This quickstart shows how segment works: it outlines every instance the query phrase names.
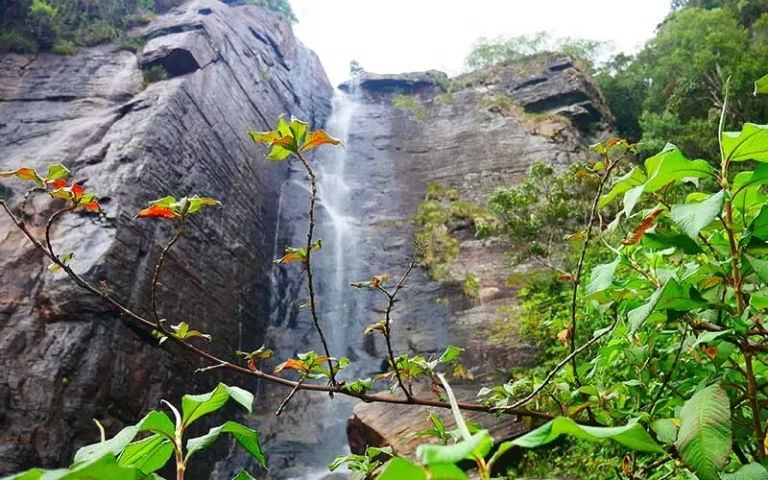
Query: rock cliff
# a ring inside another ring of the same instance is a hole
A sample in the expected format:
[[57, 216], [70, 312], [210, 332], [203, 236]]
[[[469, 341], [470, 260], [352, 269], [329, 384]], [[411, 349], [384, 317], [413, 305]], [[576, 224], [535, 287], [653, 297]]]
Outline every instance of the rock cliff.
[[[593, 82], [571, 58], [556, 55], [504, 67], [495, 67], [450, 80], [440, 71], [389, 76], [368, 74], [340, 87], [348, 94], [337, 94], [328, 130], [345, 140], [345, 149], [319, 149], [313, 159], [320, 183], [316, 235], [323, 239], [323, 249], [312, 257], [318, 308], [334, 356], [348, 355], [353, 364], [340, 375], [345, 379], [370, 377], [385, 370], [386, 347], [381, 337], [363, 335], [364, 327], [382, 319], [386, 302], [380, 294], [349, 289], [349, 283], [385, 273], [396, 279], [404, 272], [407, 257], [414, 257], [414, 235], [421, 229], [414, 221], [430, 184], [440, 184], [443, 193], [461, 199], [446, 208], [481, 208], [495, 187], [519, 183], [533, 162], [540, 159], [562, 167], [585, 157], [593, 137], [605, 135], [611, 119]], [[537, 353], [517, 338], [514, 313], [516, 285], [507, 281], [513, 269], [500, 241], [483, 245], [476, 240], [470, 220], [446, 221], [445, 230], [457, 243], [458, 249], [437, 282], [423, 269], [415, 269], [397, 302], [393, 319], [395, 352], [438, 356], [450, 343], [467, 348], [462, 358], [475, 379], [460, 390], [468, 401], [481, 385], [503, 379], [510, 367], [531, 365]], [[426, 409], [385, 405], [356, 404], [342, 397], [331, 399], [299, 392], [282, 417], [274, 418], [274, 407], [286, 393], [265, 387], [264, 411], [250, 420], [270, 443], [274, 478], [297, 478], [319, 474], [346, 445], [344, 418], [352, 416], [348, 429], [348, 443], [358, 454], [368, 443], [393, 444], [398, 452], [412, 453], [414, 441], [401, 441], [404, 426], [428, 428]], [[299, 306], [307, 300], [300, 268], [280, 267], [273, 270], [274, 291], [267, 342], [277, 352], [274, 363], [311, 349], [321, 351], [308, 311]], [[293, 168], [283, 186], [277, 246], [301, 245], [306, 234], [307, 176], [301, 168]], [[523, 425], [509, 418], [499, 422], [491, 416], [472, 417], [494, 430], [498, 441], [521, 431]], [[467, 273], [478, 278], [476, 299], [464, 294], [463, 282]]]
[[[404, 257], [413, 255], [413, 235], [420, 230], [413, 220], [430, 184], [441, 184], [443, 192], [453, 191], [460, 203], [484, 206], [495, 187], [518, 184], [534, 161], [541, 160], [561, 167], [586, 158], [589, 143], [608, 134], [612, 120], [595, 83], [572, 58], [560, 55], [544, 55], [524, 62], [481, 70], [449, 80], [435, 72], [397, 76], [366, 75], [341, 87], [349, 91], [358, 90], [361, 104], [351, 121], [347, 158], [351, 183], [365, 185], [355, 196], [356, 217], [361, 219], [368, 276], [385, 272], [400, 274]], [[531, 365], [537, 353], [517, 338], [514, 316], [516, 284], [509, 279], [516, 270], [510, 263], [502, 242], [482, 244], [475, 237], [471, 222], [449, 220], [444, 227], [458, 243], [458, 251], [437, 282], [421, 271], [413, 275], [397, 309], [394, 350], [414, 354], [439, 354], [449, 343], [467, 348], [462, 357], [476, 380], [466, 382], [477, 388], [504, 379], [510, 367]], [[426, 409], [360, 404], [355, 407], [348, 431], [350, 444], [356, 452], [373, 438], [406, 454], [413, 452], [413, 440], [403, 441], [401, 425], [428, 428]], [[497, 441], [521, 431], [522, 423], [481, 416], [476, 419], [495, 431]], [[468, 273], [480, 283], [473, 299], [463, 291], [463, 280]], [[377, 319], [381, 311], [371, 304], [368, 319]], [[382, 355], [385, 347], [378, 342], [368, 350]], [[462, 389], [472, 401], [471, 389]]]
[[[139, 312], [147, 312], [151, 271], [160, 249], [172, 233], [170, 224], [131, 219], [148, 201], [167, 195], [210, 195], [223, 202], [224, 208], [197, 216], [171, 254], [162, 278], [160, 313], [171, 321], [184, 321], [214, 336], [213, 350], [230, 357], [236, 348], [258, 347], [263, 339], [279, 190], [288, 170], [263, 161], [264, 150], [252, 144], [247, 129], [266, 129], [280, 114], [293, 114], [320, 126], [329, 113], [332, 89], [315, 55], [295, 39], [289, 25], [257, 6], [232, 6], [214, 0], [193, 0], [161, 16], [132, 34], [145, 45], [138, 55], [113, 44], [81, 49], [76, 55], [0, 55], [0, 171], [24, 165], [45, 171], [47, 165], [61, 161], [75, 173], [74, 179], [100, 195], [103, 216], [69, 214], [54, 227], [55, 250], [74, 253], [72, 267], [94, 283], [105, 282], [108, 289]], [[156, 347], [156, 340], [128, 329], [119, 316], [95, 298], [82, 296], [63, 274], [50, 275], [46, 262], [4, 215], [0, 219], [0, 475], [33, 466], [67, 465], [75, 448], [99, 439], [91, 418], [100, 419], [110, 435], [166, 398], [177, 401], [184, 391], [199, 391], [220, 379], [220, 375], [190, 376], [195, 365]], [[41, 196], [31, 201], [28, 224], [38, 236], [56, 204]], [[26, 187], [20, 182], [4, 180], [1, 194], [13, 208], [18, 207]]]

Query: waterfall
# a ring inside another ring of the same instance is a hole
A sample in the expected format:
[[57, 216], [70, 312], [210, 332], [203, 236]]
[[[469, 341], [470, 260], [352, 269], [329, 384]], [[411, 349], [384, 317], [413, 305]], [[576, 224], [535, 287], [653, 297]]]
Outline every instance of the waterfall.
[[[371, 297], [350, 287], [350, 282], [369, 279], [372, 275], [362, 256], [365, 241], [357, 201], [369, 186], [354, 180], [354, 161], [348, 154], [349, 150], [341, 147], [324, 146], [314, 150], [309, 161], [317, 176], [318, 197], [315, 209], [315, 238], [323, 239], [322, 249], [312, 254], [312, 265], [318, 315], [332, 355], [336, 357], [348, 356], [353, 364], [339, 374], [339, 378], [347, 380], [371, 375], [379, 370], [380, 360], [365, 353], [362, 332], [371, 304]], [[337, 454], [347, 454], [346, 420], [350, 415], [355, 402], [343, 396], [337, 396], [332, 400], [324, 395], [315, 395], [299, 392], [281, 417], [263, 417], [260, 428], [267, 436], [274, 435], [270, 461], [272, 478], [310, 480], [323, 477], [328, 473], [327, 466]], [[275, 360], [265, 368], [310, 350], [322, 353], [322, 347], [308, 310], [298, 306], [307, 301], [306, 278], [299, 265], [274, 266], [272, 273], [272, 298], [267, 345], [275, 350]], [[282, 249], [287, 246], [303, 247], [306, 242], [307, 212], [309, 197], [308, 176], [301, 165], [294, 161], [289, 177], [281, 187], [280, 209], [275, 241], [275, 258], [282, 256]], [[336, 90], [333, 99], [333, 111], [324, 129], [332, 136], [348, 144], [359, 102], [355, 94]], [[276, 406], [288, 392], [283, 388], [261, 385], [270, 406]]]

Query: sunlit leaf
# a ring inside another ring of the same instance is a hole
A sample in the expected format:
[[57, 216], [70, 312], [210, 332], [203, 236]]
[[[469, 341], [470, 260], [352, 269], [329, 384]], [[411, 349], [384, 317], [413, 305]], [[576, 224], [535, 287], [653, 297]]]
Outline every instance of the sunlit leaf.
[[328, 135], [324, 130], [318, 130], [313, 132], [308, 133], [306, 137], [306, 141], [299, 151], [305, 152], [325, 144], [338, 145], [342, 142], [341, 141], [333, 138]]
[[721, 480], [768, 480], [768, 472], [765, 467], [758, 463], [752, 463], [742, 466], [740, 469], [733, 473], [725, 473], [721, 474]]
[[710, 196], [700, 203], [685, 204], [673, 205], [670, 213], [670, 217], [681, 230], [692, 239], [696, 240], [700, 231], [711, 223], [719, 216], [722, 211], [725, 193], [722, 189], [721, 191]]
[[723, 132], [721, 139], [722, 143], [723, 153], [726, 159], [732, 161], [738, 161], [755, 160], [761, 162], [768, 162], [768, 126], [750, 123], [746, 123], [740, 132]]
[[755, 86], [754, 95], [768, 94], [768, 75], [766, 75], [755, 81]]
[[20, 179], [23, 180], [33, 181], [40, 185], [44, 185], [43, 179], [36, 173], [34, 169], [22, 167], [15, 170], [11, 171], [0, 172], [0, 177], [8, 177], [15, 176]]
[[136, 218], [164, 218], [175, 219], [180, 216], [173, 212], [170, 208], [166, 208], [156, 205], [149, 206], [150, 207], [140, 211], [137, 213]]
[[[46, 178], [46, 182], [52, 182], [65, 176], [69, 175], [70, 171], [62, 164], [55, 164], [48, 167], [48, 172]], [[53, 188], [59, 188], [58, 186]]]
[[610, 427], [596, 427], [580, 425], [568, 417], [559, 417], [542, 426], [514, 440], [502, 443], [499, 448], [508, 445], [529, 448], [535, 448], [550, 443], [562, 435], [568, 435], [579, 439], [592, 441], [610, 439], [615, 441], [633, 450], [652, 453], [663, 453], [664, 451], [638, 423], [631, 421], [626, 426]]
[[208, 433], [202, 436], [194, 438], [188, 440], [186, 445], [187, 453], [186, 458], [188, 459], [196, 453], [208, 447], [214, 443], [222, 433], [229, 433], [233, 435], [240, 445], [258, 461], [262, 466], [266, 468], [266, 460], [261, 447], [258, 432], [233, 421], [229, 421], [218, 427], [211, 428]]
[[190, 330], [189, 325], [185, 322], [180, 322], [179, 324], [171, 326], [171, 329], [176, 337], [182, 340], [187, 340], [193, 338], [203, 338], [210, 342], [212, 339], [211, 335], [202, 333], [196, 330]]
[[[51, 263], [53, 264], [49, 265], [48, 269], [50, 273], [55, 273], [62, 269], [61, 265], [60, 265], [56, 263]], [[71, 259], [73, 257], [73, 253], [68, 253], [66, 254], [61, 256], [60, 259], [61, 262], [66, 265]]]
[[171, 441], [167, 435], [155, 434], [142, 440], [129, 444], [123, 451], [118, 460], [118, 464], [124, 466], [131, 466], [139, 469], [143, 472], [147, 474], [151, 473], [163, 467], [173, 454], [174, 450]]
[[663, 212], [663, 209], [657, 209], [650, 214], [634, 229], [632, 233], [628, 238], [621, 240], [621, 244], [626, 245], [634, 245], [640, 242], [643, 237], [648, 229], [652, 226], [657, 217]]
[[205, 415], [218, 410], [231, 399], [243, 407], [251, 414], [254, 396], [249, 392], [237, 387], [227, 385], [220, 383], [214, 390], [206, 394], [194, 395], [185, 395], [182, 399], [183, 425], [187, 426], [199, 418]]
[[585, 288], [587, 295], [592, 295], [602, 291], [610, 287], [612, 284], [615, 272], [621, 261], [621, 255], [618, 255], [612, 263], [600, 265], [593, 268], [590, 277], [590, 281]]
[[278, 373], [284, 370], [292, 370], [303, 371], [305, 372], [309, 370], [309, 366], [303, 361], [295, 359], [290, 359], [278, 365], [275, 369], [275, 373]]

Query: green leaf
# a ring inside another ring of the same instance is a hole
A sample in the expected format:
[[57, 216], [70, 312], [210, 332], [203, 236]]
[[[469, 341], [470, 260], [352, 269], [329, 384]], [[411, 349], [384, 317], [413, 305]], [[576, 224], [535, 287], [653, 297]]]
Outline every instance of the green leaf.
[[743, 466], [737, 471], [733, 473], [727, 473], [721, 474], [721, 480], [768, 480], [768, 471], [761, 465], [757, 463], [751, 463]]
[[627, 192], [632, 189], [643, 184], [647, 178], [644, 172], [639, 167], [635, 167], [627, 174], [615, 180], [615, 181], [610, 192], [602, 196], [599, 203], [599, 207], [602, 208], [609, 204], [616, 197]]
[[696, 340], [689, 348], [694, 348], [702, 344], [706, 344], [717, 340], [721, 337], [729, 335], [734, 333], [732, 329], [727, 329], [717, 332], [703, 332], [699, 334]]
[[681, 426], [675, 446], [684, 462], [696, 473], [700, 480], [717, 480], [720, 472], [726, 463], [731, 453], [732, 430], [730, 415], [730, 403], [728, 395], [720, 386], [716, 384], [699, 391], [686, 401], [680, 412]]
[[755, 81], [755, 86], [754, 95], [768, 94], [768, 75], [766, 75]]
[[645, 233], [642, 241], [645, 246], [656, 249], [664, 249], [672, 247], [676, 248], [680, 248], [687, 254], [692, 254], [701, 253], [702, 249], [696, 242], [686, 235], [669, 232], [663, 231], [649, 232]]
[[159, 434], [155, 434], [142, 440], [129, 444], [123, 451], [118, 460], [118, 464], [122, 466], [131, 466], [139, 469], [146, 474], [151, 473], [163, 467], [171, 457], [174, 451], [173, 445], [168, 437]]
[[768, 242], [768, 206], [763, 206], [758, 214], [750, 224], [747, 229], [741, 243], [747, 243], [750, 237], [755, 237]]
[[613, 440], [635, 451], [654, 453], [663, 453], [664, 451], [636, 421], [631, 421], [626, 426], [612, 427], [596, 427], [580, 425], [568, 417], [559, 417], [516, 439], [501, 444], [499, 448], [510, 448], [504, 444], [529, 448], [535, 448], [550, 443], [563, 434], [569, 435], [579, 439], [593, 441], [607, 439]]
[[585, 287], [587, 295], [592, 295], [602, 291], [610, 287], [613, 281], [615, 272], [621, 260], [621, 255], [618, 255], [612, 263], [595, 266], [591, 273], [590, 281]]
[[468, 475], [456, 465], [448, 464], [437, 464], [435, 465], [431, 465], [425, 469], [429, 475], [429, 480], [469, 480]]
[[4, 177], [8, 177], [15, 176], [22, 180], [28, 180], [33, 181], [39, 185], [44, 187], [44, 182], [42, 178], [36, 173], [36, 171], [30, 168], [23, 167], [12, 171], [0, 171], [0, 178]]
[[294, 138], [297, 145], [301, 145], [303, 141], [308, 128], [308, 124], [293, 117], [289, 126], [291, 132], [291, 136]]
[[219, 383], [215, 390], [205, 394], [195, 395], [185, 395], [182, 399], [182, 408], [183, 414], [182, 421], [182, 425], [186, 427], [199, 418], [205, 415], [216, 411], [222, 407], [230, 398], [242, 406], [251, 414], [254, 397], [251, 393], [240, 388]]
[[665, 287], [656, 290], [649, 298], [645, 304], [632, 310], [628, 313], [629, 335], [633, 334], [643, 325], [650, 315], [654, 312], [663, 292]]
[[146, 478], [146, 474], [137, 468], [131, 467], [121, 467], [117, 462], [113, 454], [108, 453], [98, 458], [89, 461], [76, 464], [67, 469], [46, 470], [40, 469], [34, 469], [4, 478], [3, 480], [90, 480], [100, 479], [121, 480], [138, 480]]
[[672, 419], [660, 419], [651, 423], [650, 427], [656, 434], [659, 441], [666, 445], [674, 442], [677, 436], [677, 427], [675, 423]]
[[195, 438], [189, 439], [186, 446], [187, 450], [187, 459], [197, 452], [206, 448], [215, 442], [222, 433], [231, 433], [235, 438], [262, 466], [266, 468], [266, 459], [261, 448], [258, 432], [233, 421], [229, 421], [218, 427], [211, 428], [207, 434]]
[[451, 345], [449, 345], [445, 351], [438, 360], [439, 363], [448, 363], [456, 358], [462, 353], [464, 349]]
[[696, 239], [700, 231], [707, 226], [718, 217], [722, 211], [724, 200], [724, 190], [712, 195], [702, 202], [693, 204], [673, 205], [670, 213], [670, 217], [681, 230], [692, 239]]
[[191, 214], [197, 212], [203, 207], [209, 206], [213, 206], [220, 207], [221, 203], [212, 198], [206, 197], [199, 197], [197, 194], [192, 197], [185, 199], [189, 202], [189, 206], [186, 212], [187, 214]]
[[424, 469], [401, 457], [396, 457], [388, 462], [376, 480], [427, 480], [427, 474]]
[[50, 166], [49, 166], [47, 175], [46, 180], [49, 182], [68, 175], [70, 172], [64, 165], [60, 164], [55, 164]]
[[688, 160], [676, 146], [672, 144], [667, 144], [663, 150], [656, 155], [645, 160], [644, 164], [649, 177], [644, 184], [644, 191], [649, 193], [654, 192], [671, 182], [675, 182], [688, 178], [694, 178], [715, 177], [714, 168], [705, 160]]
[[256, 480], [255, 477], [251, 476], [249, 473], [244, 470], [242, 470], [231, 480]]
[[492, 446], [492, 441], [488, 432], [484, 430], [471, 436], [469, 440], [464, 440], [452, 445], [446, 445], [424, 444], [419, 445], [416, 451], [416, 455], [420, 462], [426, 465], [439, 464], [453, 464], [468, 458], [478, 457], [483, 458], [487, 455]]
[[174, 336], [182, 340], [186, 340], [197, 337], [206, 339], [208, 342], [212, 341], [212, 336], [201, 332], [196, 330], [190, 330], [189, 325], [185, 322], [180, 322], [179, 324], [171, 326], [172, 331], [173, 329]]
[[751, 208], [753, 208], [761, 204], [758, 200], [760, 199], [760, 186], [768, 183], [768, 165], [760, 163], [754, 171], [741, 172], [735, 175], [731, 188], [732, 194], [732, 203], [735, 209], [742, 212], [746, 212]]
[[768, 162], [768, 126], [750, 123], [746, 123], [740, 132], [723, 132], [721, 139], [722, 143], [723, 153], [726, 159], [730, 161], [738, 161], [755, 160], [761, 162]]
[[745, 254], [744, 257], [762, 283], [768, 284], [768, 261], [764, 260]]
[[134, 439], [137, 434], [142, 431], [149, 431], [155, 433], [162, 433], [169, 437], [173, 438], [175, 434], [175, 428], [172, 421], [165, 413], [158, 411], [151, 411], [137, 424], [132, 426], [126, 427], [112, 438], [104, 442], [85, 446], [81, 448], [76, 452], [73, 463], [78, 463], [91, 461], [102, 457], [107, 454], [117, 455], [125, 449]]

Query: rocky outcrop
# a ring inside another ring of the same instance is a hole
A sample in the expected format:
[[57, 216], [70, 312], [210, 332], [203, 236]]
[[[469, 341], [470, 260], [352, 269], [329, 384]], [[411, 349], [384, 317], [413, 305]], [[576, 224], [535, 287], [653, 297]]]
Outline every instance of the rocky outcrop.
[[[362, 81], [358, 91], [362, 102], [351, 122], [347, 159], [348, 182], [367, 186], [351, 194], [357, 201], [351, 211], [361, 221], [360, 237], [366, 239], [359, 256], [366, 259], [367, 270], [360, 278], [386, 272], [397, 276], [402, 270], [403, 258], [414, 254], [412, 235], [419, 229], [411, 221], [425, 197], [428, 184], [441, 184], [444, 190], [456, 189], [460, 200], [484, 207], [494, 188], [519, 183], [534, 161], [541, 160], [563, 167], [588, 156], [588, 146], [596, 137], [607, 136], [611, 118], [593, 81], [568, 57], [552, 56], [525, 63], [487, 69], [446, 81], [442, 78], [414, 92], [411, 86], [413, 75], [406, 77], [402, 90], [396, 87], [396, 77], [389, 76], [386, 90]], [[517, 283], [509, 279], [514, 270], [499, 240], [484, 245], [475, 238], [471, 222], [458, 221], [445, 224], [449, 234], [458, 241], [459, 251], [441, 281], [433, 281], [423, 270], [413, 274], [396, 309], [395, 351], [413, 354], [439, 354], [449, 343], [467, 348], [462, 358], [475, 380], [453, 380], [476, 388], [506, 379], [510, 368], [533, 365], [536, 352], [517, 337], [514, 317]], [[392, 444], [398, 451], [413, 452], [413, 440], [402, 440], [400, 429], [404, 422], [418, 424], [427, 419], [424, 409], [363, 404], [356, 406], [348, 429], [352, 451], [359, 452], [368, 439], [378, 439], [377, 444]], [[466, 274], [475, 276], [480, 284], [475, 299], [464, 294], [462, 284]], [[374, 321], [380, 317], [380, 305], [370, 305], [367, 320]], [[380, 356], [386, 351], [379, 339], [367, 350]], [[488, 427], [495, 425], [495, 419], [477, 419]], [[495, 436], [498, 441], [513, 433], [514, 429]]]
[[[234, 349], [260, 346], [263, 338], [279, 191], [287, 169], [263, 161], [264, 149], [252, 144], [247, 129], [268, 129], [280, 114], [293, 114], [320, 126], [330, 111], [331, 88], [315, 55], [295, 39], [288, 24], [258, 6], [230, 6], [214, 0], [195, 0], [162, 15], [134, 34], [146, 43], [139, 55], [112, 45], [81, 49], [76, 56], [0, 55], [0, 171], [23, 165], [44, 171], [48, 164], [62, 162], [74, 172], [73, 179], [99, 195], [104, 215], [70, 213], [53, 227], [54, 247], [59, 253], [74, 252], [71, 265], [93, 283], [105, 282], [106, 288], [139, 312], [147, 313], [150, 275], [160, 249], [173, 232], [168, 222], [132, 220], [147, 201], [167, 195], [211, 195], [222, 202], [223, 208], [196, 216], [169, 258], [161, 280], [160, 314], [172, 322], [183, 321], [214, 336], [213, 350], [232, 359]], [[110, 435], [158, 405], [160, 397], [176, 401], [184, 391], [198, 391], [221, 379], [217, 371], [192, 377], [195, 362], [158, 348], [156, 340], [130, 328], [97, 298], [85, 296], [62, 274], [49, 274], [46, 262], [4, 215], [0, 215], [0, 470], [0, 475], [33, 466], [66, 466], [74, 449], [99, 437], [91, 419], [100, 419]], [[30, 202], [28, 225], [36, 235], [42, 235], [46, 218], [59, 204], [39, 195]], [[17, 209], [27, 187], [22, 182], [3, 179], [1, 196]], [[163, 75], [143, 75], [153, 69]]]

